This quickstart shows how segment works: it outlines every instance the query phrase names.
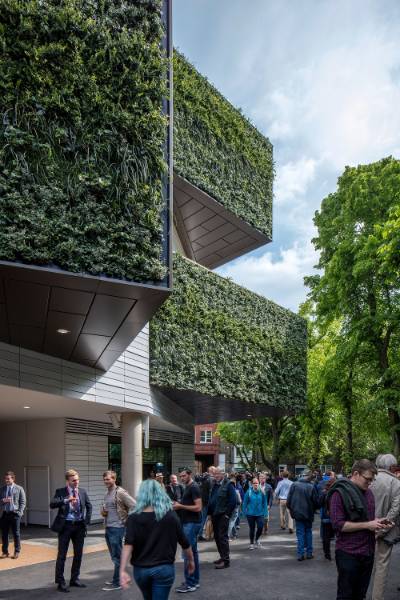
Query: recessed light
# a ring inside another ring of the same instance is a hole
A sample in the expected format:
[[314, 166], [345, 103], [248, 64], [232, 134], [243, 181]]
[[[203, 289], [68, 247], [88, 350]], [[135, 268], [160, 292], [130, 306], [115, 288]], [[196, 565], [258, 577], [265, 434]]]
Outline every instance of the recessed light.
[[254, 415], [251, 414], [247, 414], [247, 417], [251, 417]]
[[22, 408], [26, 409], [30, 409], [32, 407], [29, 406], [25, 406]]
[[69, 334], [70, 332], [71, 331], [66, 329], [60, 328], [58, 330], [57, 328], [57, 333], [61, 334], [62, 335]]

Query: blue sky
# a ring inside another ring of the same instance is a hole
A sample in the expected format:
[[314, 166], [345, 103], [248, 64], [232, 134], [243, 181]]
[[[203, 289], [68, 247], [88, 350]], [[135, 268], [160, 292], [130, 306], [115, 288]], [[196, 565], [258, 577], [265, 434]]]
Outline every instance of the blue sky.
[[271, 244], [233, 262], [218, 271], [237, 282], [293, 310], [305, 299], [304, 275], [310, 274], [318, 258], [310, 241], [315, 233], [312, 218], [322, 199], [335, 189], [337, 178], [346, 166], [370, 162], [389, 155], [400, 157], [400, 0], [174, 0], [174, 43], [189, 59], [234, 105], [239, 107], [273, 143], [276, 174], [274, 189], [274, 236]]

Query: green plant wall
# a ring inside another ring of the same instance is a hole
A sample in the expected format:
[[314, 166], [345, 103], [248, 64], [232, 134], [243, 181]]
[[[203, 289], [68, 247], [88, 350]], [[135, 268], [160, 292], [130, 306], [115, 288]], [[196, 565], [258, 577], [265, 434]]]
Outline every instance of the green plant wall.
[[162, 257], [163, 212], [166, 200], [162, 198], [162, 179], [166, 171], [164, 155], [167, 121], [162, 112], [162, 103], [166, 93], [167, 62], [161, 44], [164, 34], [160, 0], [0, 0], [0, 113], [0, 259], [58, 267], [66, 270], [140, 281], [158, 281], [166, 275], [166, 264]]
[[210, 195], [239, 217], [272, 239], [272, 206], [273, 155], [271, 143], [236, 109], [179, 53], [175, 51], [174, 56], [174, 170], [181, 176]]
[[152, 320], [150, 329], [151, 383], [160, 387], [194, 391], [214, 397], [221, 397], [265, 404], [296, 412], [304, 407], [306, 394], [306, 347], [307, 339], [306, 322], [301, 317], [250, 291], [176, 254], [174, 258], [174, 291]]

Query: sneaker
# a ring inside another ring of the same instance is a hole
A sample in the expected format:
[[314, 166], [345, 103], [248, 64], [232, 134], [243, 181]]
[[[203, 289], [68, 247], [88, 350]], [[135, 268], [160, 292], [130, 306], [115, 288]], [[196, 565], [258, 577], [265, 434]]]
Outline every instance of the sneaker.
[[185, 584], [175, 588], [175, 592], [179, 593], [183, 593], [192, 592], [196, 591], [196, 587], [189, 586]]
[[200, 586], [200, 585], [199, 583], [195, 584], [194, 588], [195, 587], [197, 590]]
[[120, 586], [116, 586], [111, 584], [107, 587], [103, 587], [102, 590], [103, 591], [109, 591], [120, 590], [123, 588]]
[[106, 581], [103, 583], [107, 586], [112, 586], [113, 584], [113, 582], [111, 581]]
[[254, 550], [255, 546], [254, 548], [254, 544], [250, 544], [249, 546], [249, 550]]
[[215, 565], [215, 568], [218, 569], [222, 569], [229, 568], [230, 566], [230, 562], [228, 561], [222, 561], [222, 562]]
[[256, 544], [256, 548], [258, 549], [262, 549], [263, 547], [260, 541], [257, 541]]

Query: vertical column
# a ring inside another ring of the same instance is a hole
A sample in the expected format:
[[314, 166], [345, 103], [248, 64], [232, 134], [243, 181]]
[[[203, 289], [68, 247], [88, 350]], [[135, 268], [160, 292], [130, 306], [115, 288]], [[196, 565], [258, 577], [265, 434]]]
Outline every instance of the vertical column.
[[141, 415], [134, 413], [122, 413], [121, 425], [122, 437], [122, 483], [124, 487], [134, 498], [137, 494], [139, 486], [142, 480], [142, 419]]

